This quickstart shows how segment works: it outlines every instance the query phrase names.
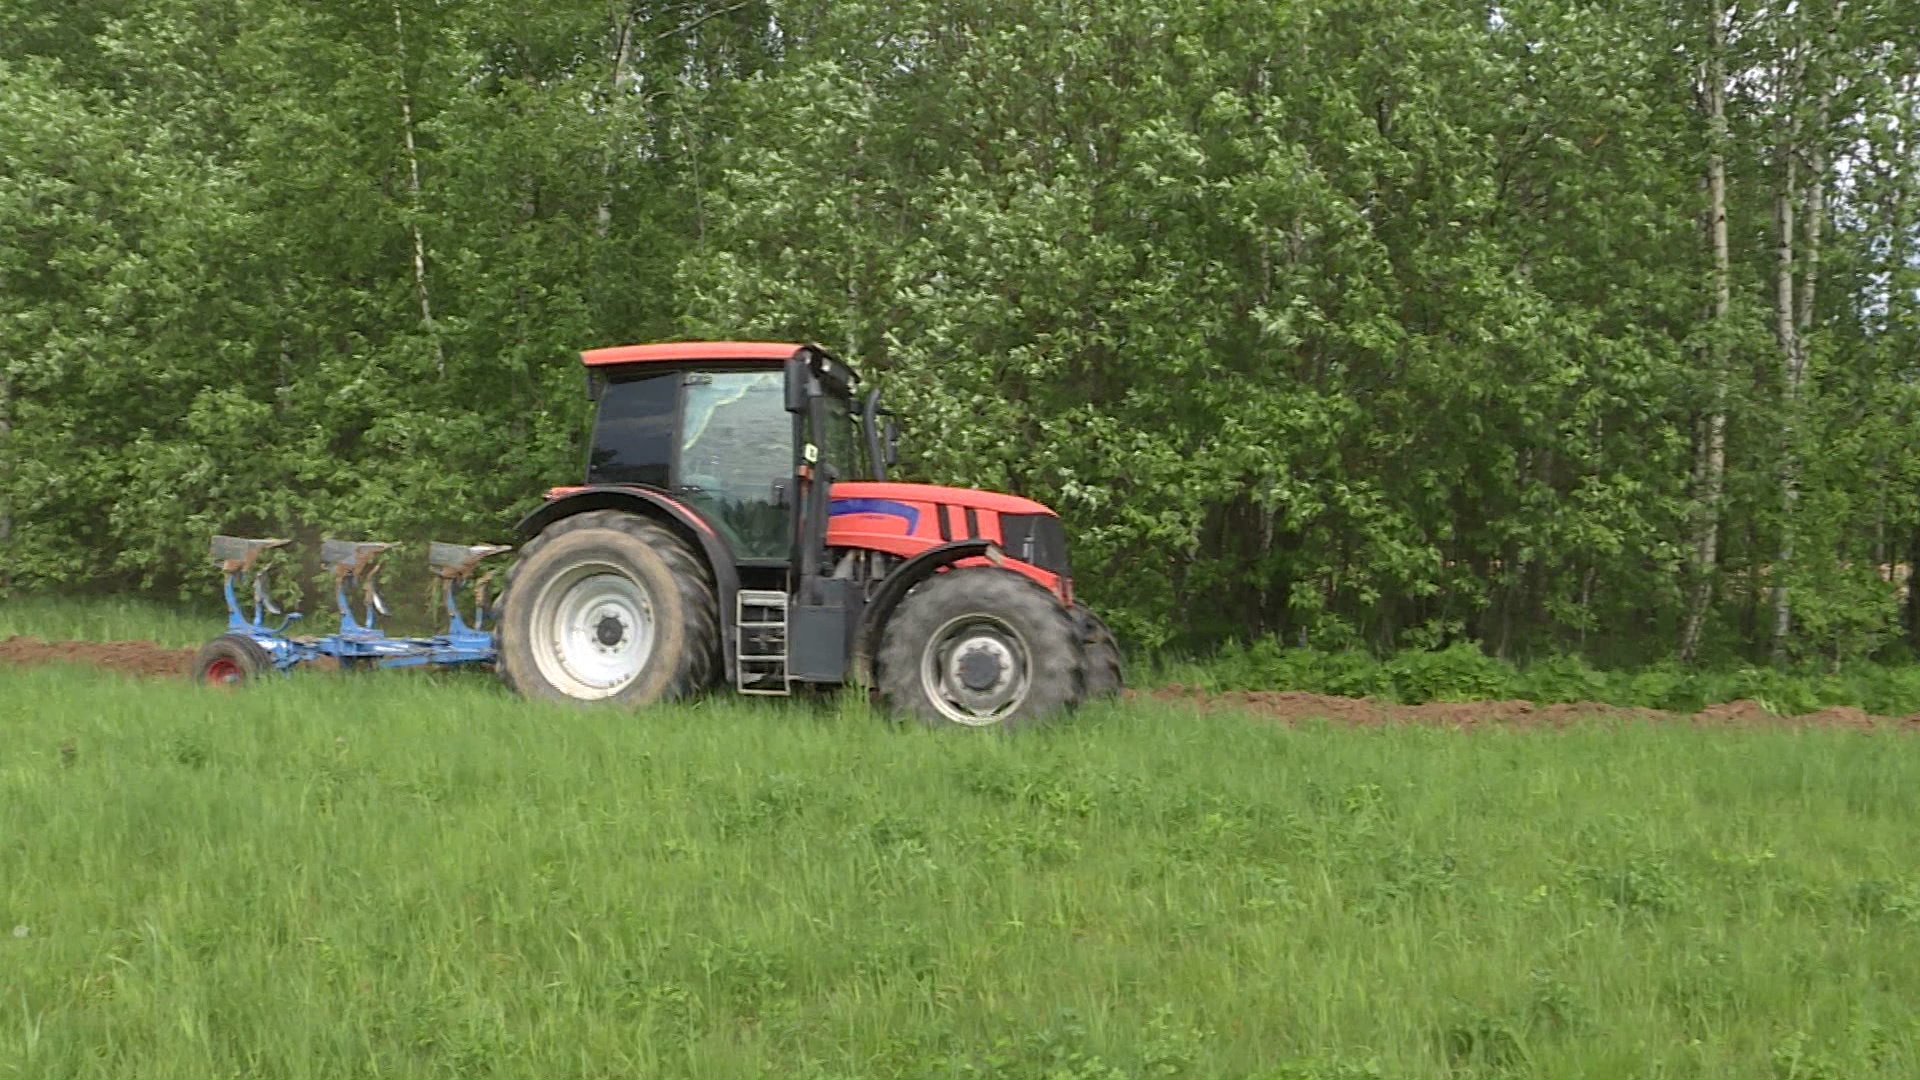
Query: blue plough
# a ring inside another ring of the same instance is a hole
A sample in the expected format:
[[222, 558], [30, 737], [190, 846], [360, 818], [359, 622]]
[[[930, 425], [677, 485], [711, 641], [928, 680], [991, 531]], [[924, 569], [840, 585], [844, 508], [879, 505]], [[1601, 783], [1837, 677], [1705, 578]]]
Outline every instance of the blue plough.
[[[383, 557], [394, 543], [323, 540], [321, 556], [333, 575], [339, 632], [322, 636], [289, 635], [286, 630], [303, 615], [283, 612], [271, 598], [268, 581], [271, 569], [263, 558], [291, 540], [214, 536], [211, 547], [212, 558], [225, 574], [224, 596], [228, 611], [227, 633], [207, 650], [213, 654], [220, 642], [243, 637], [259, 648], [273, 669], [284, 672], [301, 663], [331, 656], [345, 668], [491, 664], [497, 658], [492, 629], [488, 625], [488, 587], [494, 572], [477, 573], [482, 561], [512, 549], [501, 545], [458, 545], [434, 542], [429, 547], [429, 562], [449, 621], [445, 631], [429, 637], [391, 637], [379, 628], [379, 619], [391, 613], [377, 583]], [[210, 682], [233, 683], [253, 674], [245, 660], [251, 653], [241, 644], [239, 652], [224, 661], [213, 655], [201, 664], [200, 677]], [[470, 596], [472, 619], [462, 611], [462, 593]], [[239, 597], [250, 594], [251, 613]], [[268, 616], [281, 616], [277, 625], [269, 625]]]

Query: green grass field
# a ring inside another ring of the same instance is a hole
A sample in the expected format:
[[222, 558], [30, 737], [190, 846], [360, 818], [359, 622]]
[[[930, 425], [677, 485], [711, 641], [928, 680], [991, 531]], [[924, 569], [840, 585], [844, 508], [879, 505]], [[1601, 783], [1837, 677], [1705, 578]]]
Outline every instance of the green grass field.
[[969, 738], [890, 728], [853, 702], [754, 705], [727, 699], [636, 715], [532, 706], [508, 698], [486, 678], [312, 676], [230, 694], [53, 668], [0, 672], [0, 1075], [1331, 1075], [1903, 1075], [1920, 1068], [1920, 884], [1912, 836], [1920, 801], [1920, 743], [1898, 734], [1595, 727], [1556, 732], [1286, 729], [1229, 715], [1100, 707], [1032, 738]]
[[175, 648], [198, 647], [224, 630], [226, 617], [216, 596], [202, 612], [133, 598], [101, 597], [68, 598], [32, 596], [0, 599], [0, 639], [16, 635], [55, 641], [119, 641], [144, 640]]

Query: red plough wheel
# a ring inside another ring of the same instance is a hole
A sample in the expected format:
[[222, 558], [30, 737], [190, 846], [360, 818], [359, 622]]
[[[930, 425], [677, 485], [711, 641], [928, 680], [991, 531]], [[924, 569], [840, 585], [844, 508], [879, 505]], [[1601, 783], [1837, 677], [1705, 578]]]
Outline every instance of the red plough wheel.
[[261, 645], [245, 635], [225, 634], [210, 642], [199, 651], [193, 667], [193, 681], [221, 688], [234, 687], [251, 681], [272, 668], [271, 657]]

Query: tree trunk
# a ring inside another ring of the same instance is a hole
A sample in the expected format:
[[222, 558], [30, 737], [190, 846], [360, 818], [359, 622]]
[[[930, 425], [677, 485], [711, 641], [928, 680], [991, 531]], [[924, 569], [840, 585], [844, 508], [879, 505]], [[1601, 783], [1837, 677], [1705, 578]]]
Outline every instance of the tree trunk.
[[1798, 499], [1797, 422], [1805, 365], [1805, 353], [1795, 306], [1797, 292], [1795, 278], [1796, 205], [1801, 195], [1799, 165], [1801, 130], [1796, 101], [1804, 81], [1806, 62], [1804, 44], [1793, 65], [1793, 74], [1777, 87], [1779, 105], [1791, 114], [1776, 148], [1777, 181], [1774, 196], [1776, 239], [1775, 284], [1775, 328], [1783, 365], [1782, 394], [1780, 413], [1783, 452], [1780, 465], [1781, 519], [1780, 543], [1772, 572], [1772, 652], [1776, 661], [1784, 658], [1791, 627], [1790, 595], [1785, 580], [1795, 555], [1795, 511]]
[[9, 550], [12, 522], [11, 514], [13, 469], [12, 424], [12, 384], [10, 375], [0, 372], [0, 595], [4, 595], [9, 591], [11, 583], [10, 574], [11, 559]]
[[[843, 339], [847, 357], [860, 357], [862, 344], [860, 331], [863, 296], [861, 286], [865, 261], [859, 245], [849, 243], [847, 253], [845, 290], [846, 296], [846, 321]], [[861, 180], [863, 175], [865, 139], [864, 134], [856, 134], [852, 158], [848, 172], [849, 222], [857, 231], [862, 215]]]
[[1801, 275], [1795, 305], [1798, 358], [1802, 376], [1806, 362], [1808, 338], [1812, 329], [1815, 297], [1821, 262], [1821, 247], [1825, 215], [1824, 184], [1827, 165], [1822, 137], [1829, 119], [1829, 104], [1823, 96], [1813, 145], [1808, 154], [1808, 176], [1805, 196], [1804, 247], [1801, 262]]
[[625, 142], [619, 129], [620, 115], [618, 104], [628, 79], [634, 25], [638, 17], [636, 12], [630, 10], [622, 17], [615, 14], [616, 38], [614, 58], [609, 83], [609, 110], [614, 129], [609, 134], [609, 146], [603, 169], [603, 195], [596, 210], [596, 236], [604, 241], [610, 234], [618, 161]]
[[[1831, 109], [1836, 79], [1829, 67], [1822, 73], [1823, 81], [1808, 153], [1808, 178], [1805, 195], [1804, 248], [1799, 292], [1796, 300], [1797, 332], [1800, 365], [1804, 373], [1808, 338], [1813, 326], [1816, 292], [1822, 257], [1822, 243], [1826, 211], [1824, 189], [1828, 165], [1826, 144], [1831, 120]], [[1831, 10], [1819, 58], [1825, 65], [1832, 65], [1838, 53], [1838, 24], [1846, 4], [1845, 0], [1837, 0]]]
[[1726, 405], [1725, 336], [1731, 308], [1730, 258], [1727, 223], [1725, 150], [1727, 141], [1724, 56], [1725, 16], [1721, 0], [1712, 0], [1710, 19], [1705, 102], [1709, 120], [1708, 189], [1708, 231], [1713, 263], [1708, 365], [1713, 394], [1695, 464], [1698, 478], [1699, 518], [1695, 541], [1695, 582], [1678, 649], [1681, 662], [1691, 662], [1696, 657], [1701, 630], [1712, 601], [1725, 476]]
[[[1784, 183], [1775, 195], [1781, 246], [1776, 283], [1777, 324], [1785, 361], [1783, 427], [1785, 446], [1782, 468], [1782, 537], [1779, 573], [1785, 573], [1794, 553], [1796, 507], [1799, 493], [1797, 440], [1822, 250], [1826, 211], [1824, 188], [1828, 166], [1826, 146], [1835, 81], [1830, 71], [1818, 71], [1823, 83], [1811, 133], [1803, 137], [1796, 100], [1805, 88], [1812, 46], [1802, 37], [1793, 86], [1782, 97], [1783, 105], [1793, 111], [1784, 156]], [[1785, 582], [1778, 582], [1774, 590], [1774, 658], [1783, 657], [1792, 619]], [[1830, 65], [1838, 50], [1838, 23], [1846, 2], [1840, 0], [1832, 8], [1820, 51], [1813, 58]], [[1794, 256], [1794, 200], [1797, 194], [1803, 201], [1804, 215], [1797, 268]], [[1807, 166], [1803, 190], [1796, 190], [1796, 171], [1804, 144]]]
[[1597, 564], [1589, 563], [1582, 577], [1579, 606], [1583, 615], [1577, 629], [1577, 650], [1584, 654], [1587, 644], [1587, 629], [1591, 620], [1592, 600], [1597, 569]]
[[[1889, 325], [1896, 325], [1900, 320], [1913, 318], [1912, 306], [1920, 278], [1909, 277], [1915, 265], [1915, 233], [1917, 224], [1913, 212], [1920, 201], [1915, 199], [1912, 184], [1913, 171], [1909, 169], [1900, 174], [1894, 185], [1890, 217], [1892, 226], [1887, 271], [1889, 306]], [[1905, 611], [1908, 641], [1916, 651], [1920, 651], [1920, 522], [1909, 525], [1910, 534], [1906, 552]], [[1913, 144], [1903, 135], [1896, 136], [1894, 161], [1915, 161]], [[1919, 77], [1910, 86], [1920, 88]]]
[[445, 356], [433, 316], [423, 232], [419, 220], [422, 207], [422, 187], [411, 94], [407, 78], [407, 54], [401, 8], [396, 0], [391, 6], [396, 37], [399, 97], [403, 124], [403, 140], [408, 164], [409, 190], [408, 222], [411, 234], [414, 283], [423, 326], [434, 351], [436, 374], [445, 374]]
[[1905, 608], [1909, 645], [1916, 650], [1920, 650], [1920, 525], [1915, 525], [1911, 531], [1907, 548], [1907, 566]]

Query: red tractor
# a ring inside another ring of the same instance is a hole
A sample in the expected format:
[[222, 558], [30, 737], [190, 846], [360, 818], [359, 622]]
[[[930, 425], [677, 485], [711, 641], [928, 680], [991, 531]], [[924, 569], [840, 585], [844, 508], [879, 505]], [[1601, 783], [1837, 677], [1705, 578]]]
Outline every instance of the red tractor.
[[1023, 727], [1122, 688], [1122, 668], [1114, 639], [1099, 618], [1073, 598], [1065, 533], [1059, 518], [1043, 504], [1012, 495], [886, 480], [898, 439], [875, 392], [857, 401], [855, 372], [817, 346], [752, 342], [686, 342], [597, 349], [582, 354], [596, 411], [584, 485], [556, 488], [517, 528], [526, 538], [496, 609], [497, 670], [512, 688], [531, 697], [643, 705], [693, 694], [723, 679], [745, 694], [785, 695], [802, 686], [856, 684], [874, 689], [889, 708], [936, 725]]

